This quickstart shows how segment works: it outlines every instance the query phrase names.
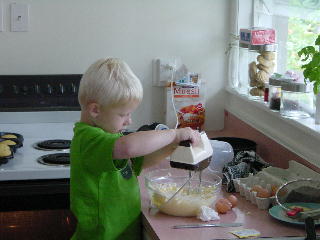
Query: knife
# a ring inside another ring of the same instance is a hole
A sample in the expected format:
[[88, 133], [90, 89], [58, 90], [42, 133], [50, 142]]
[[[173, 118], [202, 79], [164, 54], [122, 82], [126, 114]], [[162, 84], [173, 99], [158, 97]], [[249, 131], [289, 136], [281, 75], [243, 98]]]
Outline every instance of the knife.
[[214, 227], [236, 227], [244, 225], [241, 223], [218, 223], [216, 224], [194, 224], [180, 225], [176, 225], [171, 228], [175, 229], [190, 228], [197, 228]]
[[[250, 240], [304, 240], [306, 239], [305, 236], [285, 236], [281, 237], [262, 237], [254, 238], [250, 238]], [[239, 238], [235, 238], [233, 239], [227, 239], [230, 240], [239, 240]], [[225, 239], [211, 239], [214, 240], [227, 240]]]

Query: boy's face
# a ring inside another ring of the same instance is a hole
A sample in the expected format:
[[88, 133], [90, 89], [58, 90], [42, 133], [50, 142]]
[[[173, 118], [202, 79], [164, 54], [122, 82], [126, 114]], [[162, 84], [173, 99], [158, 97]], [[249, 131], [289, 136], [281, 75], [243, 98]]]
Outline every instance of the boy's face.
[[140, 102], [138, 101], [133, 101], [128, 103], [117, 106], [116, 106], [101, 108], [99, 113], [95, 120], [97, 125], [106, 131], [112, 133], [118, 133], [127, 128], [125, 127], [129, 125], [130, 125], [132, 121], [131, 120], [131, 114], [138, 106]]

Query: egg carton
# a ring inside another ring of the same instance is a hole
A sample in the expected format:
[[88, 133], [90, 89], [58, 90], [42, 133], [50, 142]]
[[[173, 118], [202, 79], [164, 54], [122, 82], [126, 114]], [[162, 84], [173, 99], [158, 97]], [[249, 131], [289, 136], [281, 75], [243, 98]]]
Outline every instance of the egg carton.
[[276, 198], [274, 195], [270, 197], [263, 198], [257, 196], [257, 192], [251, 191], [253, 186], [258, 185], [265, 189], [270, 193], [274, 193], [275, 189], [279, 187], [285, 183], [289, 181], [301, 178], [309, 178], [318, 179], [320, 178], [320, 174], [293, 160], [289, 161], [289, 165], [288, 169], [284, 169], [275, 167], [268, 167], [264, 169], [255, 175], [251, 174], [245, 178], [237, 178], [232, 180], [234, 184], [236, 192], [239, 192], [241, 196], [245, 197], [249, 201], [254, 204], [260, 209], [266, 210], [271, 206], [276, 205]]
[[268, 209], [272, 203], [272, 205], [276, 204], [276, 201], [274, 196], [266, 198], [259, 197], [257, 196], [257, 192], [253, 191], [251, 191], [254, 185], [258, 185], [265, 189], [269, 192], [273, 191], [272, 190], [271, 184], [266, 182], [257, 176], [252, 175], [252, 174], [245, 178], [241, 178], [233, 179], [233, 181], [236, 191], [240, 193], [240, 195], [244, 197], [253, 204], [258, 205], [256, 206], [260, 209]]

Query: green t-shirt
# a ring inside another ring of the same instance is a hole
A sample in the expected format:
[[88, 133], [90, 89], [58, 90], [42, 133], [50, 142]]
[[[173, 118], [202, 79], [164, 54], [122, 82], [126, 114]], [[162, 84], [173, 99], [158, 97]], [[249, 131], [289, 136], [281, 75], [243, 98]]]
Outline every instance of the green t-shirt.
[[136, 176], [139, 175], [142, 169], [143, 157], [127, 160], [113, 160], [112, 155], [115, 141], [123, 135], [108, 133], [99, 128], [88, 125], [84, 123], [78, 122], [74, 128], [74, 136], [72, 140], [70, 152], [71, 160], [70, 189], [70, 198], [71, 210], [77, 219], [77, 228], [71, 240], [86, 239], [90, 240], [129, 239], [140, 239], [141, 233], [140, 215], [141, 211], [139, 185]]

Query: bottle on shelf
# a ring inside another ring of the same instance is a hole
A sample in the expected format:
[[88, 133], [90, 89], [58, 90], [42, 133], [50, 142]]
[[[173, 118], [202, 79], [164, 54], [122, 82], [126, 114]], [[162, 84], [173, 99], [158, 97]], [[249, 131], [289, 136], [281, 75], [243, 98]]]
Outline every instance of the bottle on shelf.
[[269, 108], [274, 111], [280, 111], [281, 99], [281, 87], [282, 81], [275, 76], [273, 76], [269, 78], [269, 99], [268, 97], [269, 104]]

